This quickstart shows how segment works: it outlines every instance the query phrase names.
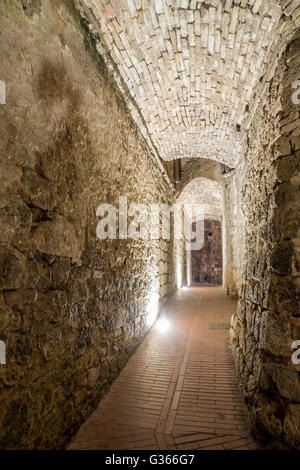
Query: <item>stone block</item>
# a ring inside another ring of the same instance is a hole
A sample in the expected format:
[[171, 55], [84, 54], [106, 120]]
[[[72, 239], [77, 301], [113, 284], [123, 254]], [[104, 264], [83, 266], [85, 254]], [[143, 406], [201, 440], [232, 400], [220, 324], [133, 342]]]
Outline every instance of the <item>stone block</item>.
[[267, 364], [265, 367], [266, 373], [271, 377], [279, 392], [281, 396], [293, 402], [300, 402], [300, 381], [298, 372], [289, 368], [284, 365], [271, 364]]
[[291, 354], [292, 335], [291, 328], [291, 324], [289, 318], [283, 315], [276, 314], [268, 312], [263, 312], [261, 318], [259, 341], [260, 347], [261, 347], [270, 353], [276, 356], [287, 356]]
[[32, 215], [30, 210], [24, 202], [17, 196], [7, 196], [2, 193], [0, 196], [0, 242], [7, 242], [24, 243], [26, 239], [28, 239], [32, 223]]
[[45, 210], [52, 210], [56, 204], [56, 200], [54, 192], [50, 182], [40, 176], [33, 171], [28, 169], [23, 169], [23, 175], [21, 179], [21, 185], [20, 192], [25, 202], [29, 205]]
[[76, 259], [79, 259], [81, 255], [80, 237], [80, 233], [75, 229], [74, 224], [69, 223], [64, 217], [56, 215], [51, 220], [40, 223], [35, 230], [32, 237], [32, 241], [35, 248], [41, 253], [57, 256], [64, 256]]
[[291, 264], [293, 252], [294, 250], [293, 243], [289, 241], [285, 241], [277, 244], [277, 245], [271, 255], [270, 260], [270, 268], [275, 272], [281, 275], [285, 275], [290, 274], [291, 270]]
[[287, 443], [294, 449], [300, 450], [300, 404], [290, 404], [287, 409], [284, 420], [283, 433], [284, 431], [284, 437]]
[[0, 290], [6, 290], [17, 289], [21, 287], [23, 280], [24, 282], [23, 275], [25, 268], [26, 259], [24, 255], [14, 248], [6, 245], [0, 245]]

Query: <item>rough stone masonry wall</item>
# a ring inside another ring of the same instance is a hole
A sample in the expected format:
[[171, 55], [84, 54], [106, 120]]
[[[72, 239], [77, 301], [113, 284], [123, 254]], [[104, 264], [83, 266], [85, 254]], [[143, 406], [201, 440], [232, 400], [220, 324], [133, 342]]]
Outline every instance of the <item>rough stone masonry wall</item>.
[[129, 202], [172, 202], [172, 193], [149, 155], [147, 148], [129, 117], [122, 98], [112, 84], [100, 57], [96, 54], [92, 37], [78, 16], [72, 1], [41, 0], [0, 2], [1, 34], [0, 63], [0, 79], [7, 83], [7, 104], [0, 106], [1, 120], [0, 133], [1, 159], [0, 182], [0, 339], [5, 341], [7, 348], [7, 365], [0, 367], [0, 449], [47, 449], [62, 448], [94, 408], [147, 330], [146, 317], [156, 308], [159, 297], [162, 303], [174, 289], [173, 248], [168, 242], [131, 240], [100, 242], [96, 237], [96, 207], [103, 202], [117, 204], [119, 195], [127, 195]]
[[243, 264], [244, 242], [244, 217], [242, 212], [241, 189], [242, 184], [240, 170], [241, 165], [237, 165], [234, 175], [224, 180], [224, 198], [223, 241], [223, 271], [224, 285], [227, 295], [238, 298], [240, 291], [242, 279], [241, 276], [244, 268]]
[[238, 372], [249, 407], [251, 426], [256, 436], [266, 438], [273, 448], [300, 448], [300, 368], [291, 361], [293, 340], [300, 340], [300, 232], [299, 228], [300, 212], [299, 186], [300, 182], [300, 105], [292, 103], [292, 95], [296, 90], [292, 88], [293, 82], [300, 78], [300, 34], [290, 44], [278, 63], [276, 71], [266, 90], [266, 94], [257, 110], [247, 137], [248, 149], [244, 166], [240, 171], [242, 207], [245, 219], [245, 265], [238, 312], [232, 319], [231, 342]]

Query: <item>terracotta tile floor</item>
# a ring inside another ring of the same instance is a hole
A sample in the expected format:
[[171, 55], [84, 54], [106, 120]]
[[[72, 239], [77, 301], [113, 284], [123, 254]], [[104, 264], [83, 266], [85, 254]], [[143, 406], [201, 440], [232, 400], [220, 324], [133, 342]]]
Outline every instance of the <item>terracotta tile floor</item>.
[[229, 329], [217, 329], [219, 324], [228, 324], [237, 304], [225, 296], [222, 287], [193, 287], [185, 291], [180, 290], [171, 299], [164, 309], [164, 315], [170, 323], [169, 332], [161, 333], [154, 326], [141, 345], [133, 355], [95, 411], [80, 429], [68, 449], [109, 449], [113, 450], [144, 449], [220, 449], [257, 449], [248, 429], [246, 407], [239, 389], [229, 346]]

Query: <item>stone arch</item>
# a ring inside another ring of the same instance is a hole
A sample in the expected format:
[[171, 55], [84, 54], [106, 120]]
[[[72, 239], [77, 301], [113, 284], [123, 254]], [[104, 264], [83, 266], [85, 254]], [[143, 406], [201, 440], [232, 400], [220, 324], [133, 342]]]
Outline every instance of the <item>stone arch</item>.
[[181, 158], [181, 176], [179, 184], [176, 188], [177, 190], [177, 198], [178, 198], [187, 185], [197, 178], [204, 178], [208, 180], [215, 181], [219, 183], [223, 183], [222, 172], [220, 163], [213, 160], [200, 158]]
[[195, 177], [190, 182], [185, 185], [177, 199], [180, 202], [189, 204], [202, 205], [204, 206], [204, 216], [210, 218], [216, 218], [216, 220], [221, 220], [223, 211], [223, 189], [220, 183], [206, 177]]

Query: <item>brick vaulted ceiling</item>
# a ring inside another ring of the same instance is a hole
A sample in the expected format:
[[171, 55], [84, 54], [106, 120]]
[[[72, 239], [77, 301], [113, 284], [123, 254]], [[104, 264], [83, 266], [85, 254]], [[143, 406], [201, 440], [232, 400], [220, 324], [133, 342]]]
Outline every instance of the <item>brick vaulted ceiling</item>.
[[242, 151], [240, 129], [245, 119], [245, 111], [250, 104], [255, 89], [271, 55], [277, 47], [284, 21], [279, 19], [292, 15], [300, 0], [109, 0], [84, 0], [85, 5], [95, 18], [103, 42], [142, 115], [151, 139], [163, 160], [185, 157], [199, 157], [212, 159], [234, 167]]
[[[188, 204], [196, 206], [199, 205], [203, 208], [203, 215], [205, 219], [222, 220], [223, 208], [223, 196], [222, 185], [217, 182], [200, 177], [194, 179], [189, 183], [185, 187], [179, 196], [178, 201], [184, 204]], [[195, 212], [194, 216], [197, 220], [200, 218], [198, 213]]]

